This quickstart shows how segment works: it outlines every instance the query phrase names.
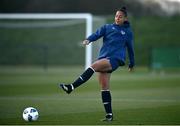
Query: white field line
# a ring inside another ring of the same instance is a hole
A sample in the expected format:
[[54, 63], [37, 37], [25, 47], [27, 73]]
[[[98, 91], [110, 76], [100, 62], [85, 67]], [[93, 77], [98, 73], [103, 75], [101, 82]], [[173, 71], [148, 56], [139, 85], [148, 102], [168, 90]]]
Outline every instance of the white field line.
[[[180, 74], [168, 74], [165, 76], [157, 76], [150, 74], [141, 75], [137, 75], [133, 74], [135, 75], [129, 75], [131, 76], [125, 75], [112, 75], [111, 81], [130, 81], [128, 82], [135, 81], [155, 81], [159, 80], [157, 81], [174, 80], [172, 81], [176, 80], [179, 81], [180, 79]], [[13, 75], [12, 77], [8, 77], [8, 79], [6, 78], [0, 78], [0, 85], [14, 85], [18, 84], [13, 82], [15, 81]], [[28, 82], [26, 81], [25, 83], [23, 78], [22, 78], [23, 81], [22, 82], [20, 81], [19, 80], [18, 85], [31, 85], [34, 84], [30, 81]], [[47, 79], [41, 78], [42, 79], [38, 78], [35, 78], [34, 81], [42, 82], [41, 81], [43, 82]], [[93, 77], [89, 80], [92, 81], [96, 81], [97, 84], [97, 80], [96, 76]], [[64, 76], [61, 78], [67, 78], [65, 79], [71, 78], [71, 79], [74, 77]], [[2, 73], [4, 72], [1, 72], [1, 68], [0, 71], [0, 73]], [[26, 78], [31, 80], [31, 78], [27, 78], [29, 77]], [[43, 83], [38, 83], [41, 84], [45, 84]], [[176, 83], [178, 82], [174, 82], [172, 83]], [[17, 74], [17, 72], [15, 69], [14, 72], [15, 70]], [[26, 72], [23, 73], [26, 74]], [[21, 81], [21, 76], [20, 79]], [[121, 83], [123, 82], [118, 82]], [[56, 74], [58, 74], [57, 72]], [[59, 74], [61, 74], [60, 72]], [[17, 79], [16, 77], [15, 79]]]
[[159, 75], [147, 74], [143, 74], [145, 75], [112, 75], [112, 80], [129, 80], [127, 81], [132, 80], [130, 81], [134, 80], [132, 81], [137, 80], [151, 80], [156, 79], [160, 80], [164, 79], [162, 80], [167, 79], [175, 79], [180, 78], [180, 74], [173, 74]]
[[[83, 98], [77, 98], [73, 97], [69, 98], [60, 97], [56, 98], [38, 97], [10, 97], [2, 96], [1, 95], [0, 100], [17, 100], [15, 101], [20, 100], [31, 100], [46, 101], [48, 100], [53, 101], [63, 101], [61, 100], [66, 101], [98, 101], [102, 99], [98, 98], [87, 98], [81, 97]], [[119, 99], [112, 99], [113, 101], [118, 102], [146, 102], [153, 103], [158, 102], [171, 103], [176, 102], [174, 103], [180, 102], [180, 99], [131, 99], [127, 98], [121, 99], [121, 98]]]

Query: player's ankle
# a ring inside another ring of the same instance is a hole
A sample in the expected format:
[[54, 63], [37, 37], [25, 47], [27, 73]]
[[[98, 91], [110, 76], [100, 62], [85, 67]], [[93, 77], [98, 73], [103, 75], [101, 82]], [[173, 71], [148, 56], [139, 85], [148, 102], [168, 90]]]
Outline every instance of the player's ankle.
[[73, 84], [70, 84], [70, 85], [72, 89], [73, 91], [74, 89], [74, 88]]

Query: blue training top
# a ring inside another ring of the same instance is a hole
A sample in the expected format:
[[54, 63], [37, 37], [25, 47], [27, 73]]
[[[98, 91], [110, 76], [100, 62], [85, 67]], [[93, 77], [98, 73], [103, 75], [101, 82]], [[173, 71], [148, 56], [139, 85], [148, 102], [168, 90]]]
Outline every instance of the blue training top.
[[128, 51], [129, 61], [129, 67], [133, 67], [134, 65], [134, 57], [133, 40], [133, 33], [131, 29], [130, 24], [127, 20], [122, 26], [121, 24], [121, 26], [114, 23], [112, 24], [106, 24], [100, 28], [94, 33], [87, 38], [87, 40], [89, 40], [91, 42], [95, 41], [100, 38], [103, 37], [103, 44], [100, 50], [99, 57], [98, 56], [99, 60], [101, 58], [111, 57], [115, 58], [119, 60], [125, 64], [126, 54], [126, 47]]

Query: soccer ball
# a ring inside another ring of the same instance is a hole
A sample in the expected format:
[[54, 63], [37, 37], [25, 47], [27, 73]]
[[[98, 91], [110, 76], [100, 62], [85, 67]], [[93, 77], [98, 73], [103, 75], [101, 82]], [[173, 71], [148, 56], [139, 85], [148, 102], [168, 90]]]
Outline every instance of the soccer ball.
[[26, 121], [37, 121], [38, 117], [39, 117], [39, 113], [38, 113], [37, 109], [36, 109], [32, 107], [27, 107], [29, 108], [25, 108], [23, 112], [23, 119]]

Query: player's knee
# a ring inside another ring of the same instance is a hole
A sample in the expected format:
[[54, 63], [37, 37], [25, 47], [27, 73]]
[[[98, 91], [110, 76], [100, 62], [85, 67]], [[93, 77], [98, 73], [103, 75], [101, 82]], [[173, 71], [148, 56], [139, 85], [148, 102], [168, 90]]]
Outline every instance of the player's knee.
[[103, 60], [99, 60], [93, 63], [91, 66], [96, 72], [106, 72], [112, 69], [111, 66], [111, 64], [109, 63], [110, 62], [105, 59], [101, 59]]
[[107, 84], [101, 84], [101, 89], [104, 90], [109, 90], [109, 85]]
[[99, 72], [99, 64], [100, 63], [96, 62], [91, 65], [91, 66], [94, 70], [95, 72]]

